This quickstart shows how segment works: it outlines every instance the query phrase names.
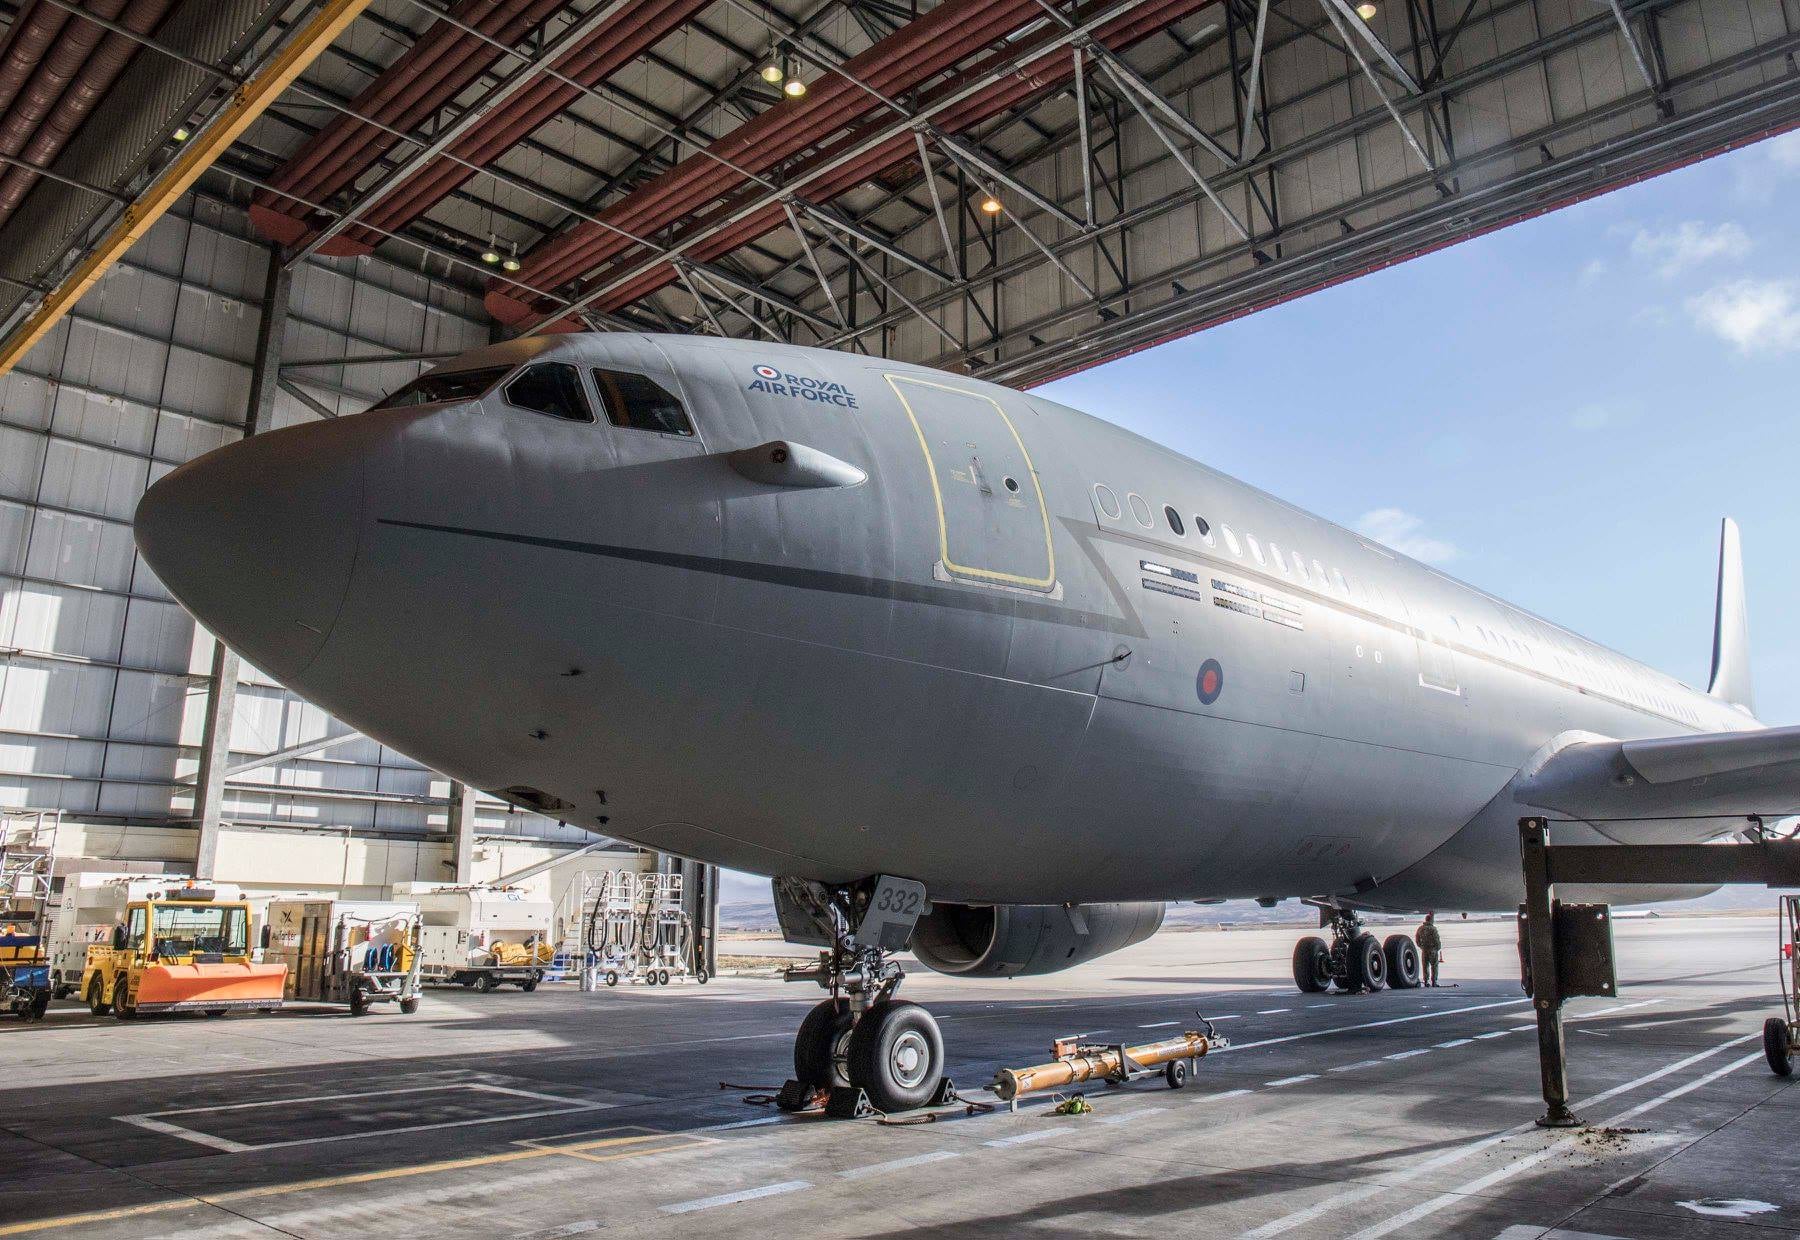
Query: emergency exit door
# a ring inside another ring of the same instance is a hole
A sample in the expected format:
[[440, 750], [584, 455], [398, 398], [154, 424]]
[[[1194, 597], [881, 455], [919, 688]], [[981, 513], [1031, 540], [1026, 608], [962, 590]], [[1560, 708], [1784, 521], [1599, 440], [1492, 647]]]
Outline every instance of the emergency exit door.
[[926, 459], [938, 525], [940, 564], [949, 578], [1043, 592], [1054, 589], [1055, 567], [1047, 508], [1025, 443], [1005, 409], [989, 396], [911, 377], [888, 375], [887, 379], [907, 413]]

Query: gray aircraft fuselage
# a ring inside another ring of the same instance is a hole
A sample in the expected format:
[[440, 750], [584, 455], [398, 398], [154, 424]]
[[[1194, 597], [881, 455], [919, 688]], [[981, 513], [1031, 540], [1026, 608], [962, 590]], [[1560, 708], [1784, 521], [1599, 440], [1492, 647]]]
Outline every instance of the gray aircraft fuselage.
[[[251, 662], [353, 726], [457, 779], [623, 840], [744, 870], [842, 882], [881, 872], [921, 880], [935, 900], [1040, 903], [1334, 894], [1378, 907], [1510, 907], [1519, 892], [1514, 776], [1562, 744], [1596, 735], [1625, 739], [1759, 727], [1750, 715], [1147, 440], [1047, 400], [959, 376], [844, 353], [700, 338], [610, 334], [519, 340], [459, 357], [437, 374], [559, 360], [579, 365], [587, 402], [600, 406], [593, 366], [648, 377], [684, 402], [692, 436], [563, 419], [510, 405], [499, 385], [477, 400], [393, 408], [267, 433], [185, 465], [149, 491], [137, 520], [145, 556], [177, 597]], [[1696, 838], [1696, 828], [1675, 821], [1637, 825], [1632, 840]], [[1600, 827], [1577, 825], [1558, 839], [1601, 839]]]

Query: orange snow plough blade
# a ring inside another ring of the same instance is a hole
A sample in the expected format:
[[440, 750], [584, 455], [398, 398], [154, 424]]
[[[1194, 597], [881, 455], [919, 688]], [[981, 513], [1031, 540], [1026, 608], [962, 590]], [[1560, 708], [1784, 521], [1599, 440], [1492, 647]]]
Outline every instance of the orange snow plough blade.
[[146, 1013], [192, 1010], [249, 1009], [267, 1010], [280, 1007], [283, 999], [287, 970], [286, 964], [221, 963], [184, 965], [147, 965], [142, 971], [138, 984], [136, 1010]]

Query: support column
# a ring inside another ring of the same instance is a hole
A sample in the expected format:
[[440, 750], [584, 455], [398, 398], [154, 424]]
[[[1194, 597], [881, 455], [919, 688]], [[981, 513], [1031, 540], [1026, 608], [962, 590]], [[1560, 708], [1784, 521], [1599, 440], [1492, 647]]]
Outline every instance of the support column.
[[[195, 878], [212, 879], [215, 875], [226, 778], [230, 767], [230, 749], [241, 660], [220, 640], [215, 639], [201, 743], [201, 759], [196, 782], [194, 810], [197, 833], [194, 869]], [[251, 385], [244, 426], [245, 438], [261, 432], [271, 419], [279, 377], [280, 356], [289, 310], [291, 272], [283, 265], [278, 248], [270, 247], [262, 308], [256, 340]]]
[[1547, 823], [1541, 818], [1527, 818], [1520, 821], [1522, 860], [1526, 895], [1524, 931], [1531, 974], [1531, 995], [1536, 1018], [1542, 1090], [1547, 1112], [1536, 1122], [1542, 1127], [1576, 1127], [1581, 1122], [1570, 1110], [1562, 1010], [1563, 1000], [1557, 966], [1554, 887], [1550, 876]]
[[473, 883], [474, 847], [476, 824], [476, 790], [458, 781], [450, 783], [448, 827], [451, 838], [455, 883], [464, 885]]
[[717, 923], [719, 892], [719, 867], [668, 854], [657, 854], [656, 872], [682, 875], [682, 904], [693, 930], [693, 957], [688, 963], [691, 969], [704, 968], [708, 975], [716, 978], [718, 971]]

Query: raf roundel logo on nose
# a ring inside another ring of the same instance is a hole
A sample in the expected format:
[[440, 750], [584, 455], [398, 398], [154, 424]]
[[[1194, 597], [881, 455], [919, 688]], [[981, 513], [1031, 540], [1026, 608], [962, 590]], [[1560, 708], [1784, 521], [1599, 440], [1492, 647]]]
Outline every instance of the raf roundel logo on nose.
[[1224, 686], [1224, 674], [1221, 664], [1215, 659], [1208, 658], [1200, 667], [1196, 683], [1198, 697], [1202, 704], [1211, 705], [1220, 697]]
[[774, 368], [766, 365], [759, 364], [754, 367], [755, 373], [762, 378], [766, 380], [774, 380], [780, 378], [780, 372]]

